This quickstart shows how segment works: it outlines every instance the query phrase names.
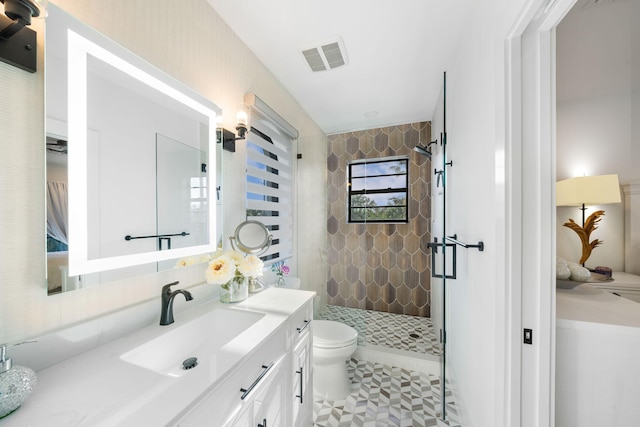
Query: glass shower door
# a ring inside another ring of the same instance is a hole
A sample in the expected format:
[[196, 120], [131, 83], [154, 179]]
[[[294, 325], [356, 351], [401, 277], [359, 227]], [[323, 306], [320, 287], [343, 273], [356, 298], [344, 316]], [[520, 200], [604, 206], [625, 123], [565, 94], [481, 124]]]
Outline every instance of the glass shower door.
[[447, 372], [446, 368], [447, 354], [446, 335], [447, 315], [447, 279], [451, 279], [451, 246], [447, 244], [446, 213], [446, 184], [447, 168], [450, 164], [447, 159], [446, 150], [447, 139], [446, 126], [446, 71], [443, 77], [442, 110], [436, 111], [432, 121], [432, 129], [433, 135], [438, 136], [432, 149], [432, 163], [434, 167], [434, 174], [432, 181], [432, 210], [433, 214], [432, 231], [432, 242], [428, 244], [431, 249], [431, 269], [432, 277], [431, 286], [432, 308], [432, 320], [438, 341], [438, 351], [440, 358], [440, 407], [436, 409], [441, 419], [446, 420], [447, 416], [446, 400], [447, 392]]
[[469, 249], [476, 249], [481, 252], [485, 249], [482, 241], [472, 244], [461, 242], [447, 221], [447, 178], [453, 163], [447, 156], [446, 97], [446, 71], [443, 78], [442, 111], [435, 114], [432, 124], [435, 134], [440, 136], [438, 142], [433, 150], [434, 177], [432, 187], [433, 231], [433, 241], [428, 244], [431, 249], [432, 285], [432, 318], [436, 332], [439, 336], [441, 368], [440, 382], [441, 386], [441, 400], [440, 417], [444, 420], [448, 420], [447, 406], [448, 368], [447, 364], [449, 353], [447, 327], [454, 309], [448, 297], [448, 286], [456, 286], [457, 264], [457, 256], [458, 250]]

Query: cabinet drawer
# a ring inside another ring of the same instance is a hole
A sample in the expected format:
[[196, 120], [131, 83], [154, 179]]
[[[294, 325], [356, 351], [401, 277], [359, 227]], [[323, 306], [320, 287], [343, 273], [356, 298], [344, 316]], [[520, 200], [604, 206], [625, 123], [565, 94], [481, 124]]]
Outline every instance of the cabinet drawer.
[[286, 331], [280, 331], [263, 344], [239, 367], [234, 370], [229, 378], [218, 385], [195, 403], [187, 413], [178, 422], [171, 424], [179, 427], [220, 426], [232, 426], [239, 415], [245, 412], [246, 407], [251, 404], [252, 400], [261, 389], [263, 384], [271, 377], [271, 373], [278, 369], [281, 363], [287, 363], [286, 350]]
[[290, 321], [290, 333], [292, 341], [294, 345], [302, 339], [307, 332], [310, 332], [313, 315], [313, 307], [310, 301], [297, 312], [293, 315]]
[[285, 402], [286, 390], [286, 378], [285, 367], [288, 366], [284, 357], [275, 363], [252, 394], [245, 401], [242, 408], [237, 416], [229, 420], [223, 427], [255, 427], [259, 425], [265, 425], [269, 427], [286, 427], [286, 407]]

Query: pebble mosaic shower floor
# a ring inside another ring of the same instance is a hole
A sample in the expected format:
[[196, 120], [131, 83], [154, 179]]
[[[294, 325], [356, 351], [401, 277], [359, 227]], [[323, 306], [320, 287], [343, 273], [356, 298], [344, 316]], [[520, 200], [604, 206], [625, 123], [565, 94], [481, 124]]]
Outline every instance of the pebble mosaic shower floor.
[[[447, 422], [437, 424], [441, 413], [440, 383], [438, 377], [423, 373], [352, 358], [348, 363], [348, 371], [352, 382], [353, 392], [343, 401], [314, 401], [314, 426], [319, 427], [384, 427], [388, 426], [409, 427], [423, 427], [445, 425], [452, 427], [460, 427], [456, 420], [456, 408], [447, 392]], [[419, 317], [329, 305], [317, 316], [322, 319], [339, 321], [355, 328], [358, 332], [358, 345], [372, 344], [411, 352], [440, 354], [440, 347], [430, 319]]]

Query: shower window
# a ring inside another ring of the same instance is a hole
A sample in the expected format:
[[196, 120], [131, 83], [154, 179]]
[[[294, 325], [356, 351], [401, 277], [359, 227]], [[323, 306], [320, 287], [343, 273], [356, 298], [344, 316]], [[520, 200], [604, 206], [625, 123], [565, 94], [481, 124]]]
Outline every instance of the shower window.
[[408, 157], [389, 157], [376, 159], [350, 162], [348, 166], [348, 223], [408, 223], [408, 210], [407, 206], [408, 194]]

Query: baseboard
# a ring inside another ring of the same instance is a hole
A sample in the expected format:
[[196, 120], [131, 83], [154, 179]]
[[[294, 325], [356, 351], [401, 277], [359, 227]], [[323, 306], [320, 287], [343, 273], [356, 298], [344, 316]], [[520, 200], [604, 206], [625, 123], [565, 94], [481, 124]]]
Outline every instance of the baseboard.
[[432, 354], [422, 354], [375, 345], [368, 344], [363, 346], [358, 346], [353, 356], [354, 358], [371, 362], [378, 363], [433, 375], [440, 376], [440, 357]]

